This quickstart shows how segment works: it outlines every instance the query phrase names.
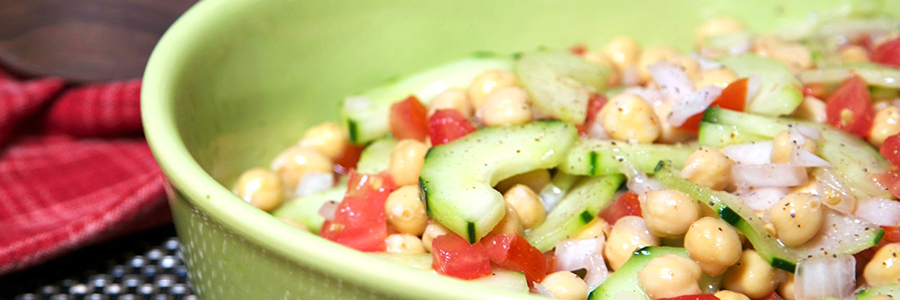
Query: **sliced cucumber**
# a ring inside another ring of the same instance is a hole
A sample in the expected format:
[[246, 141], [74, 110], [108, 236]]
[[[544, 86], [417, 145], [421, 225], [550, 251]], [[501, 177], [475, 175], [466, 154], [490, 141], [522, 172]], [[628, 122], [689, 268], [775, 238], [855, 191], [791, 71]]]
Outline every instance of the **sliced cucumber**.
[[330, 201], [341, 202], [347, 190], [347, 181], [343, 181], [331, 189], [317, 193], [299, 197], [290, 201], [273, 211], [272, 215], [278, 218], [285, 218], [306, 225], [310, 232], [319, 233], [324, 222], [324, 218], [318, 213], [323, 204]]
[[689, 257], [687, 252], [684, 248], [664, 247], [645, 247], [635, 251], [625, 264], [618, 269], [599, 286], [591, 292], [588, 298], [590, 300], [645, 300], [649, 299], [646, 294], [640, 286], [638, 280], [638, 273], [654, 258], [667, 254], [674, 254]]
[[545, 169], [557, 166], [577, 139], [577, 132], [574, 126], [561, 121], [541, 121], [524, 125], [515, 126], [482, 128], [455, 141], [431, 148], [426, 155], [420, 175], [420, 185], [429, 215], [447, 228], [474, 243], [487, 234], [505, 216], [505, 206], [503, 196], [492, 187], [499, 181], [512, 176], [537, 169]]
[[539, 197], [547, 213], [554, 209], [559, 202], [570, 190], [574, 184], [578, 182], [581, 176], [571, 175], [564, 172], [556, 172], [550, 183], [545, 186], [540, 192]]
[[[801, 124], [819, 130], [822, 134], [823, 138], [817, 141], [818, 147], [817, 154], [833, 165], [840, 174], [844, 182], [848, 183], [851, 193], [858, 198], [876, 197], [890, 199], [890, 193], [871, 180], [871, 175], [882, 173], [889, 167], [889, 163], [868, 143], [854, 136], [824, 124], [801, 121], [785, 118], [773, 118], [737, 112], [714, 107], [707, 110], [703, 119], [703, 123], [717, 124], [725, 126], [732, 126], [737, 132], [754, 137], [763, 137], [769, 140], [773, 139], [780, 131], [788, 130], [792, 124]], [[713, 127], [701, 125], [700, 135], [708, 137], [703, 142], [721, 140], [731, 142], [725, 137], [711, 138], [722, 133], [708, 130]], [[720, 144], [710, 144], [714, 146], [723, 146]]]
[[608, 68], [590, 62], [567, 51], [559, 51], [557, 52], [533, 52], [523, 54], [515, 64], [515, 72], [521, 84], [529, 93], [535, 106], [549, 115], [570, 123], [581, 124], [585, 122], [589, 97], [592, 92], [602, 92], [605, 88], [607, 77], [610, 71]]
[[870, 63], [864, 63], [845, 66], [820, 68], [801, 72], [798, 76], [804, 84], [814, 83], [829, 84], [836, 85], [855, 74], [859, 76], [869, 84], [867, 85], [893, 89], [900, 89], [900, 70], [882, 65]]
[[853, 217], [833, 212], [828, 213], [818, 235], [808, 242], [798, 247], [787, 248], [776, 238], [770, 234], [764, 228], [765, 222], [737, 196], [721, 191], [715, 191], [699, 186], [681, 178], [680, 171], [667, 162], [662, 162], [656, 174], [655, 178], [668, 187], [685, 193], [709, 207], [714, 211], [725, 221], [732, 225], [747, 237], [758, 253], [774, 267], [787, 271], [793, 272], [798, 261], [811, 257], [836, 254], [854, 254], [878, 244], [884, 232], [880, 227], [866, 224]]
[[670, 160], [678, 166], [682, 164], [692, 152], [699, 147], [696, 143], [672, 145], [656, 144], [637, 144], [605, 140], [581, 139], [569, 152], [564, 162], [558, 168], [569, 174], [579, 175], [596, 176], [615, 174], [621, 174], [619, 165], [611, 151], [616, 148], [627, 154], [630, 159], [643, 173], [653, 173], [658, 163], [663, 160]]
[[390, 160], [394, 147], [398, 142], [392, 138], [383, 138], [370, 143], [361, 153], [356, 170], [361, 173], [366, 174], [376, 174], [387, 170], [390, 163]]
[[[529, 289], [524, 273], [500, 268], [494, 268], [491, 275], [468, 281], [483, 284], [494, 287], [519, 292], [528, 293]], [[371, 253], [374, 257], [413, 268], [413, 269], [431, 271], [432, 259], [432, 254], [407, 254], [385, 253]]]
[[893, 299], [900, 299], [900, 285], [889, 285], [874, 287], [868, 287], [859, 291], [854, 299], [858, 300], [865, 300], [881, 295], [889, 296]]
[[404, 99], [411, 94], [416, 96], [426, 104], [437, 94], [449, 88], [467, 88], [474, 78], [484, 71], [489, 70], [512, 70], [513, 62], [512, 57], [487, 54], [478, 54], [471, 57], [455, 61], [416, 75], [387, 83], [380, 87], [357, 96], [349, 97], [343, 101], [340, 108], [342, 121], [347, 128], [350, 140], [356, 144], [365, 144], [389, 133], [389, 113], [391, 105]]
[[747, 103], [746, 110], [752, 113], [773, 116], [789, 115], [799, 106], [803, 99], [801, 84], [782, 62], [753, 54], [742, 54], [742, 55], [723, 57], [719, 62], [733, 70], [741, 77], [757, 76], [760, 81], [760, 88], [756, 96]]
[[700, 145], [721, 148], [728, 145], [739, 144], [759, 141], [772, 140], [769, 138], [739, 131], [735, 126], [731, 125], [713, 124], [714, 123], [701, 122], [698, 135], [698, 141]]
[[575, 185], [572, 189], [549, 214], [544, 222], [529, 232], [524, 236], [529, 243], [542, 252], [546, 252], [552, 249], [561, 241], [573, 235], [590, 222], [598, 215], [600, 211], [611, 203], [618, 189], [624, 181], [624, 176], [618, 174], [601, 177], [586, 178]]

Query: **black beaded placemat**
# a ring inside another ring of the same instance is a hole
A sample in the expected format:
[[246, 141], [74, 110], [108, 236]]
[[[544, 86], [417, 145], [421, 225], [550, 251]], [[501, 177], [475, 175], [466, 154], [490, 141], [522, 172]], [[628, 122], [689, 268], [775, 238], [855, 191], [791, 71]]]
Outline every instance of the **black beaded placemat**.
[[[18, 289], [11, 300], [196, 300], [190, 284], [185, 266], [182, 259], [180, 245], [171, 227], [167, 227], [87, 248], [35, 268], [10, 276], [0, 278], [0, 292], [9, 292]], [[93, 261], [83, 261], [97, 255], [101, 252]], [[5, 297], [0, 293], [0, 299], [11, 299]], [[66, 276], [60, 280], [53, 277]]]

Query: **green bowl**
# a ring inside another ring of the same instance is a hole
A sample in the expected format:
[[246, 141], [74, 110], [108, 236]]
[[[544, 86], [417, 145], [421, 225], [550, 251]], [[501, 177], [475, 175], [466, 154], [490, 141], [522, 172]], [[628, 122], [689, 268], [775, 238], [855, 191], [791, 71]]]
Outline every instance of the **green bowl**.
[[[444, 1], [383, 0], [375, 1], [204, 0], [191, 9], [168, 30], [152, 54], [144, 77], [142, 109], [145, 131], [154, 154], [168, 178], [169, 200], [195, 291], [204, 299], [235, 299], [538, 299], [390, 264], [290, 227], [232, 195], [228, 187], [243, 170], [266, 165], [279, 151], [296, 142], [308, 126], [337, 117], [338, 101], [348, 94], [360, 92], [396, 75], [407, 74], [477, 51], [511, 53], [543, 46], [560, 48], [579, 43], [597, 47], [617, 34], [628, 34], [646, 45], [673, 44], [685, 51], [691, 47], [693, 29], [707, 17], [719, 15], [737, 16], [755, 30], [766, 30], [806, 16], [807, 12], [839, 5], [837, 0], [776, 1], [772, 0], [742, 1], [703, 0], [635, 1], [606, 0], [588, 1], [486, 1], [482, 0]], [[890, 2], [891, 11], [900, 11], [900, 2]]]

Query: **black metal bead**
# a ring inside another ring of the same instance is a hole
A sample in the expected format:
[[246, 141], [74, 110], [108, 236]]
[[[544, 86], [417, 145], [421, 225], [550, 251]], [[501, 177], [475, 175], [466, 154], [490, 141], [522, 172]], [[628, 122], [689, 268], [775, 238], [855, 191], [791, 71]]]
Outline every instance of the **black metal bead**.
[[23, 294], [19, 295], [14, 298], [16, 300], [37, 300], [41, 298], [39, 296], [35, 294], [27, 293], [28, 294]]
[[91, 294], [86, 297], [85, 296], [85, 300], [109, 300], [109, 298], [107, 295], [94, 293], [95, 294]]
[[43, 296], [44, 297], [48, 297], [52, 295], [57, 294], [61, 292], [61, 290], [58, 286], [50, 285], [45, 285], [39, 289], [39, 294]]
[[137, 290], [137, 294], [143, 296], [150, 296], [154, 294], [156, 294], [156, 290], [153, 284], [145, 283], [139, 286]]
[[150, 298], [150, 300], [171, 300], [172, 298], [165, 294], [157, 294]]
[[142, 268], [140, 273], [146, 277], [148, 278], [152, 278], [156, 276], [159, 272], [159, 268], [157, 266], [153, 265], [147, 265]]
[[122, 285], [128, 293], [134, 293], [138, 290], [136, 289], [145, 281], [141, 275], [130, 274], [123, 276], [122, 281]]
[[76, 280], [72, 279], [64, 279], [59, 284], [62, 289], [67, 290], [78, 283]]
[[160, 259], [158, 264], [160, 268], [161, 268], [166, 272], [168, 272], [174, 268], [178, 265], [180, 261], [176, 257], [172, 256], [165, 256]]
[[65, 294], [56, 294], [51, 296], [47, 299], [52, 300], [69, 300], [73, 298], [69, 296], [71, 295]]
[[132, 258], [131, 258], [128, 264], [132, 269], [140, 269], [146, 265], [146, 261], [144, 257], [140, 256], [136, 256]]
[[184, 297], [183, 300], [198, 300], [198, 297], [195, 295], [188, 295]]
[[161, 249], [154, 248], [146, 252], [144, 256], [148, 260], [154, 263], [160, 260], [165, 254]]
[[109, 284], [104, 288], [103, 293], [112, 296], [117, 296], [123, 293], [123, 289], [121, 285], [117, 284]]
[[88, 278], [88, 284], [93, 287], [97, 290], [100, 290], [105, 286], [110, 283], [111, 283], [112, 279], [111, 276], [104, 274], [100, 274], [98, 275], [94, 275]]
[[127, 273], [126, 267], [122, 265], [115, 265], [108, 270], [109, 275], [113, 278], [113, 282], [121, 282], [122, 277]]
[[80, 296], [84, 296], [92, 292], [93, 289], [86, 285], [82, 284], [78, 284], [71, 286], [69, 290], [69, 294], [75, 295], [76, 297]]
[[180, 248], [180, 244], [177, 238], [171, 238], [164, 243], [163, 248], [170, 254], [172, 254]]
[[173, 272], [177, 277], [179, 282], [183, 283], [187, 281], [188, 275], [188, 273], [186, 267], [182, 265], [179, 265], [174, 268]]
[[133, 294], [125, 294], [118, 297], [118, 300], [139, 300], [142, 298]]

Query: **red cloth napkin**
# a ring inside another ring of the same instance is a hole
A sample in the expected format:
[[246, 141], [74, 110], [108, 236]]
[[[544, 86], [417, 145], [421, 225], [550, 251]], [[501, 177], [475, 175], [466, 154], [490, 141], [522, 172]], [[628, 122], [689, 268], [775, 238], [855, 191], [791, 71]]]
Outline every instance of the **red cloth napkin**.
[[137, 80], [67, 88], [62, 80], [53, 78], [24, 81], [19, 81], [0, 70], [0, 275], [31, 266], [84, 246], [170, 222], [163, 184], [163, 176], [142, 136], [139, 107], [141, 82]]

